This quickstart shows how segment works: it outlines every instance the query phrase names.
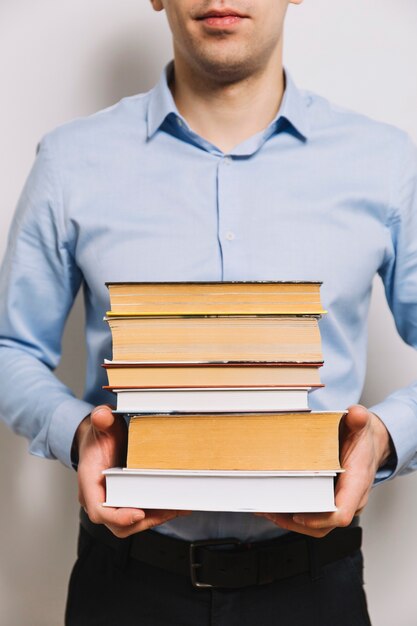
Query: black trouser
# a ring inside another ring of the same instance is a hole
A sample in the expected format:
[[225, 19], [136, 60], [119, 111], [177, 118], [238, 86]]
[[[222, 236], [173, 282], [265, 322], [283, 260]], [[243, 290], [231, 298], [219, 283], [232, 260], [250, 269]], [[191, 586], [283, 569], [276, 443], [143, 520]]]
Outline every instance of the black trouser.
[[370, 626], [363, 586], [362, 572], [363, 568], [361, 551], [357, 550], [349, 556], [319, 568], [312, 563], [311, 571], [276, 582], [234, 590], [214, 589], [194, 589], [189, 578], [141, 562], [130, 557], [125, 559], [124, 540], [120, 540], [120, 550], [115, 550], [101, 543], [81, 527], [80, 532], [78, 558], [71, 575], [66, 615], [66, 626], [292, 626]]

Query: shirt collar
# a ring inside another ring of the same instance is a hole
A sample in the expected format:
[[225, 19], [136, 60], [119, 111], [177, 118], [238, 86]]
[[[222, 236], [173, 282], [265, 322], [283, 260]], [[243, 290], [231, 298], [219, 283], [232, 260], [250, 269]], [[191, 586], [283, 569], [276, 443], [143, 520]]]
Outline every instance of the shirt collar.
[[172, 60], [165, 68], [158, 82], [151, 91], [148, 103], [147, 122], [148, 139], [152, 137], [160, 127], [168, 116], [172, 113], [181, 118], [168, 85], [173, 68]]
[[[302, 140], [308, 140], [310, 129], [307, 109], [308, 105], [306, 99], [302, 92], [298, 89], [287, 70], [284, 68], [285, 80], [285, 89], [280, 108], [275, 118], [269, 126], [270, 129], [274, 127], [279, 128], [279, 122], [283, 119], [287, 121]], [[174, 115], [186, 124], [186, 122], [179, 113], [168, 85], [171, 74], [173, 70], [173, 62], [171, 61], [165, 68], [157, 84], [151, 91], [148, 103], [147, 122], [147, 126], [148, 140], [152, 137], [170, 114]]]
[[275, 119], [276, 124], [281, 119], [287, 120], [293, 128], [300, 136], [303, 140], [308, 140], [310, 133], [310, 127], [308, 115], [308, 111], [309, 101], [300, 89], [299, 90], [286, 69], [284, 69], [285, 79], [285, 89], [280, 108]]

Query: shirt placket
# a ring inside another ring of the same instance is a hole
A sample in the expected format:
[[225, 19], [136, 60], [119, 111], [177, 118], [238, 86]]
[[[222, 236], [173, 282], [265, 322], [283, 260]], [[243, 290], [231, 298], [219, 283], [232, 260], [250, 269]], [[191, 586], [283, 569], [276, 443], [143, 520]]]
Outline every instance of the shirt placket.
[[217, 196], [218, 218], [218, 235], [222, 261], [222, 280], [234, 280], [241, 272], [239, 237], [239, 208], [237, 205], [238, 191], [237, 187], [238, 183], [238, 170], [239, 164], [237, 159], [230, 155], [225, 155], [219, 158], [217, 170]]

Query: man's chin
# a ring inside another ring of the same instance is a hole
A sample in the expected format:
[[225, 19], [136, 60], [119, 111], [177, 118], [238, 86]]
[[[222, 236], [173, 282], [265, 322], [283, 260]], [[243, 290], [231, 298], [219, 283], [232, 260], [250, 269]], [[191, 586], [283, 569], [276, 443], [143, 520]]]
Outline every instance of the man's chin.
[[195, 59], [199, 66], [199, 70], [210, 80], [223, 84], [229, 84], [239, 82], [247, 78], [254, 73], [253, 60], [249, 59], [245, 59], [228, 56], [216, 57], [208, 57]]

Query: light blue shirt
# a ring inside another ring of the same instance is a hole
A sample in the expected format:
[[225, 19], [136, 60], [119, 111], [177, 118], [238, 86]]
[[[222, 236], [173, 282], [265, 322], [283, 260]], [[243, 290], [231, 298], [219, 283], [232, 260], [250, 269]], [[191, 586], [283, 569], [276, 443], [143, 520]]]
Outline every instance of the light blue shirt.
[[[110, 305], [105, 281], [323, 280], [322, 301], [329, 314], [320, 321], [325, 364], [320, 373], [325, 387], [311, 394], [311, 408], [316, 410], [345, 408], [359, 400], [365, 377], [367, 336], [366, 327], [373, 277], [380, 274], [401, 337], [417, 348], [417, 151], [404, 132], [335, 106], [316, 94], [298, 90], [286, 72], [286, 89], [279, 112], [268, 128], [235, 147], [228, 155], [192, 131], [177, 110], [167, 84], [168, 68], [155, 88], [148, 93], [130, 97], [97, 114], [70, 122], [44, 137], [17, 208], [0, 277], [0, 415], [15, 431], [29, 438], [32, 454], [59, 459], [70, 467], [70, 450], [76, 427], [94, 405], [115, 400], [100, 387], [107, 382], [101, 363], [111, 356], [111, 335], [102, 317]], [[371, 409], [387, 424], [398, 457], [395, 469], [379, 473], [381, 478], [417, 468], [417, 384], [396, 392]], [[60, 359], [62, 329], [79, 288], [83, 287], [86, 311], [87, 376], [84, 400], [79, 399], [52, 374]], [[163, 525], [159, 530], [185, 538], [236, 536], [244, 539], [269, 537], [280, 532], [273, 524], [249, 514], [196, 513]]]

